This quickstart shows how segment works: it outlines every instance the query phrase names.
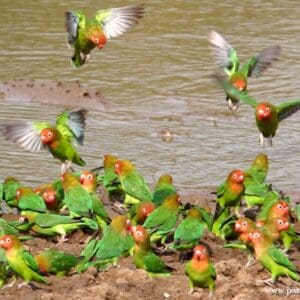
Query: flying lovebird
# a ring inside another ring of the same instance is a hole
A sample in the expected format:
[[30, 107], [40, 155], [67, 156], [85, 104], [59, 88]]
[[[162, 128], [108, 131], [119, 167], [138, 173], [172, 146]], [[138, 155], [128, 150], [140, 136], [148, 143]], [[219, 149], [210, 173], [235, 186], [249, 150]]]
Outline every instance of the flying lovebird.
[[218, 76], [216, 76], [217, 81], [225, 91], [231, 97], [238, 99], [249, 105], [254, 109], [255, 113], [255, 118], [257, 127], [260, 132], [259, 142], [262, 147], [265, 143], [267, 147], [268, 146], [272, 146], [272, 139], [275, 135], [278, 128], [280, 122], [295, 113], [300, 109], [300, 99], [289, 100], [278, 105], [275, 105], [267, 101], [259, 102], [244, 92], [240, 91], [223, 79]]
[[131, 230], [133, 237], [135, 241], [135, 245], [133, 249], [133, 261], [136, 267], [143, 269], [147, 272], [149, 276], [167, 276], [171, 275], [171, 268], [166, 265], [156, 254], [152, 251], [150, 241], [150, 237], [146, 229], [140, 225], [136, 226], [133, 226]]
[[106, 9], [97, 11], [91, 19], [88, 19], [84, 13], [80, 11], [67, 11], [65, 14], [65, 22], [67, 34], [67, 41], [69, 46], [74, 48], [74, 53], [71, 58], [71, 62], [74, 67], [79, 68], [90, 59], [90, 51], [96, 47], [102, 49], [108, 40], [119, 36], [126, 32], [139, 22], [137, 21], [144, 16], [144, 5], [132, 5], [123, 7]]
[[84, 161], [76, 150], [74, 145], [83, 145], [85, 124], [86, 120], [87, 110], [81, 108], [70, 111], [65, 111], [59, 115], [56, 120], [56, 125], [54, 126], [46, 122], [40, 122], [22, 121], [6, 124], [3, 128], [3, 133], [6, 138], [7, 139], [14, 142], [29, 151], [36, 152], [46, 148], [52, 155], [63, 163], [61, 169], [62, 174], [74, 163], [81, 166], [85, 165]]
[[189, 292], [191, 295], [194, 291], [194, 287], [208, 288], [211, 296], [215, 287], [215, 282], [217, 275], [214, 266], [210, 260], [209, 255], [207, 248], [203, 245], [199, 245], [194, 248], [193, 252], [193, 256], [191, 260], [186, 263], [185, 268], [185, 273], [189, 279], [189, 286], [190, 290]]
[[[257, 55], [251, 56], [240, 68], [240, 62], [237, 56], [237, 52], [220, 34], [215, 31], [210, 31], [208, 39], [210, 44], [213, 52], [214, 57], [216, 61], [220, 68], [222, 68], [227, 75], [228, 76], [227, 81], [240, 91], [247, 91], [247, 87], [248, 77], [253, 75], [256, 77], [260, 77], [265, 70], [276, 60], [277, 60], [281, 50], [280, 46], [276, 45], [265, 48]], [[239, 103], [239, 99], [230, 95], [230, 94], [226, 92], [226, 99], [228, 102], [228, 106], [231, 111], [237, 111]]]
[[19, 239], [15, 236], [11, 235], [6, 235], [0, 238], [0, 247], [5, 250], [6, 258], [10, 267], [16, 274], [24, 279], [23, 283], [19, 284], [19, 288], [25, 285], [33, 287], [32, 281], [40, 282], [48, 284], [48, 281], [42, 276], [38, 273], [39, 271], [38, 267], [33, 257], [29, 252], [25, 251], [22, 244]]
[[257, 230], [253, 230], [249, 235], [249, 242], [253, 245], [255, 252], [255, 256], [260, 262], [271, 274], [271, 278], [263, 281], [267, 284], [273, 284], [279, 276], [287, 276], [296, 281], [300, 281], [300, 277], [297, 273], [297, 270], [295, 266], [272, 242], [272, 239], [264, 232]]

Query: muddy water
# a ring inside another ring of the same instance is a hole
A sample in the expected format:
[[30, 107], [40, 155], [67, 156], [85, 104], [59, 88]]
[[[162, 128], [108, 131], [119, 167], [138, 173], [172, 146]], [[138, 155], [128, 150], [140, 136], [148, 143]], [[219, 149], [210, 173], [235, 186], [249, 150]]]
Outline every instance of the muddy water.
[[[257, 153], [263, 151], [269, 155], [270, 163], [269, 181], [281, 189], [297, 189], [300, 177], [299, 169], [300, 113], [294, 115], [282, 123], [273, 142], [274, 146], [270, 149], [262, 149], [258, 144], [258, 132], [256, 128], [252, 108], [242, 105], [238, 113], [232, 114], [227, 111], [223, 93], [216, 86], [210, 75], [219, 71], [208, 48], [207, 35], [211, 28], [219, 31], [235, 46], [242, 61], [250, 55], [269, 45], [278, 44], [282, 46], [281, 59], [268, 70], [260, 80], [254, 78], [249, 81], [249, 93], [258, 99], [279, 103], [283, 100], [300, 97], [300, 48], [298, 39], [300, 24], [300, 11], [296, 1], [270, 1], [266, 3], [259, 1], [212, 1], [208, 4], [204, 1], [146, 1], [147, 13], [137, 26], [125, 35], [110, 42], [100, 51], [93, 51], [90, 63], [78, 70], [72, 68], [68, 62], [73, 50], [67, 49], [64, 28], [64, 12], [68, 9], [80, 9], [90, 15], [97, 9], [133, 4], [140, 1], [26, 1], [2, 0], [0, 35], [0, 80], [4, 81], [15, 78], [40, 79], [68, 82], [78, 81], [88, 87], [96, 88], [113, 104], [111, 109], [95, 108], [90, 111], [86, 131], [85, 145], [79, 149], [89, 168], [99, 164], [104, 153], [110, 153], [133, 160], [151, 186], [162, 172], [172, 173], [176, 185], [182, 193], [219, 184], [232, 168], [247, 168]], [[31, 154], [5, 140], [0, 136], [0, 179], [10, 175], [19, 177], [26, 183], [34, 185], [51, 179], [58, 175], [59, 163], [46, 153]], [[18, 119], [51, 120], [64, 108], [36, 103], [24, 103], [21, 96], [17, 103], [1, 101], [0, 123]], [[169, 130], [174, 134], [172, 142], [164, 142], [159, 133], [165, 129]], [[81, 106], [85, 106], [83, 100], [73, 99]]]

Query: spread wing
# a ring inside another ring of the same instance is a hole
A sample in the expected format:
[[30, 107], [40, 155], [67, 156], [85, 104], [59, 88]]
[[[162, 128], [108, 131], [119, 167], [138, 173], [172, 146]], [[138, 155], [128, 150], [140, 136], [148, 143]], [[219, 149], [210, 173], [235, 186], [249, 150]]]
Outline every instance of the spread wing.
[[124, 33], [134, 26], [134, 25], [138, 23], [138, 19], [142, 18], [144, 11], [144, 5], [131, 5], [133, 6], [128, 6], [117, 8], [113, 8], [105, 10], [99, 10], [95, 15], [93, 20], [100, 26], [103, 30], [107, 39], [115, 38]]
[[220, 86], [224, 89], [225, 93], [231, 98], [234, 99], [238, 99], [236, 100], [241, 101], [253, 107], [254, 109], [258, 104], [258, 102], [253, 98], [246, 93], [238, 90], [228, 82], [219, 76], [215, 74], [215, 78]]
[[80, 12], [68, 11], [66, 12], [65, 13], [65, 23], [67, 34], [67, 39], [68, 43], [70, 46], [74, 44], [78, 34], [78, 29], [80, 28], [84, 28], [85, 26], [85, 15]]
[[48, 123], [28, 122], [18, 122], [4, 125], [2, 132], [6, 139], [11, 141], [28, 150], [32, 152], [36, 152], [41, 150], [46, 148], [42, 143], [40, 137], [40, 131], [45, 128], [49, 128], [52, 126]]
[[277, 109], [279, 121], [281, 121], [285, 119], [290, 116], [296, 112], [300, 109], [300, 99], [295, 99], [297, 100], [293, 100], [286, 102], [285, 102], [277, 106]]
[[218, 65], [222, 68], [227, 69], [227, 72], [229, 76], [232, 72], [234, 72], [238, 71], [239, 65], [239, 61], [235, 50], [220, 34], [215, 31], [210, 31], [208, 39], [210, 44], [213, 52], [213, 55]]

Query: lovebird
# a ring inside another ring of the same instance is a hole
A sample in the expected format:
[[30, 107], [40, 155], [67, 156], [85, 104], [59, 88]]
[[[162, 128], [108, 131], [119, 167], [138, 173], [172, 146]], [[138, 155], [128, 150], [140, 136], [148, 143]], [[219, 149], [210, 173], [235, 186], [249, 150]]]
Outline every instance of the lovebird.
[[150, 234], [151, 243], [159, 240], [161, 240], [163, 244], [165, 239], [170, 232], [174, 231], [175, 227], [178, 217], [180, 209], [180, 201], [181, 201], [180, 197], [177, 193], [171, 195], [166, 198], [162, 204], [158, 207], [149, 215], [144, 223], [143, 227], [147, 229]]
[[290, 215], [290, 211], [288, 202], [283, 200], [277, 200], [277, 198], [270, 199], [270, 200], [265, 203], [261, 209], [260, 213], [258, 214], [257, 219], [259, 221], [264, 221], [278, 217], [289, 217]]
[[171, 175], [167, 174], [164, 174], [160, 176], [156, 184], [153, 194], [152, 200], [155, 204], [156, 206], [160, 206], [162, 203], [166, 198], [168, 196], [176, 193], [176, 189], [173, 184], [173, 179]]
[[208, 251], [204, 245], [199, 245], [194, 248], [193, 252], [193, 256], [191, 260], [186, 263], [185, 268], [185, 273], [189, 279], [189, 288], [190, 288], [189, 292], [191, 295], [194, 291], [194, 287], [208, 288], [211, 296], [215, 287], [215, 281], [217, 276], [216, 271], [213, 264], [210, 260]]
[[129, 215], [132, 223], [134, 225], [143, 225], [143, 224], [147, 218], [155, 209], [156, 208], [154, 203], [150, 201], [146, 202], [142, 202], [132, 205], [129, 211]]
[[0, 238], [0, 247], [5, 250], [6, 258], [10, 267], [14, 272], [17, 275], [23, 278], [24, 282], [17, 287], [20, 287], [26, 285], [31, 287], [35, 286], [30, 282], [33, 281], [40, 282], [48, 284], [49, 282], [42, 276], [39, 273], [37, 265], [33, 257], [29, 252], [25, 251], [20, 240], [16, 236], [10, 235], [6, 235]]
[[149, 188], [142, 175], [138, 172], [133, 164], [128, 160], [118, 160], [115, 165], [115, 171], [117, 175], [118, 173], [119, 178], [122, 188], [125, 193], [125, 197], [124, 204], [134, 204], [139, 202], [148, 201], [152, 201], [152, 195]]
[[152, 251], [150, 241], [150, 237], [146, 229], [140, 225], [132, 227], [132, 234], [135, 241], [135, 245], [133, 249], [133, 261], [136, 267], [143, 269], [147, 272], [150, 277], [161, 276], [167, 276], [171, 275], [172, 268], [168, 267], [156, 254]]
[[219, 187], [217, 191], [217, 206], [218, 204], [221, 208], [230, 207], [235, 207], [235, 211], [238, 215], [238, 209], [240, 202], [242, 196], [245, 188], [244, 185], [244, 178], [245, 176], [243, 171], [241, 170], [236, 169], [236, 170], [231, 171], [227, 177], [226, 181], [220, 186]]
[[53, 274], [59, 276], [64, 276], [68, 274], [72, 268], [76, 266], [79, 262], [79, 258], [71, 254], [62, 251], [52, 250], [45, 250], [34, 256], [34, 258], [40, 271], [40, 273], [45, 274]]
[[3, 186], [2, 199], [8, 203], [8, 204], [14, 200], [15, 200], [16, 196], [17, 190], [22, 186], [20, 181], [17, 179], [13, 177], [8, 177], [4, 179]]
[[45, 212], [47, 209], [46, 205], [42, 197], [34, 192], [34, 190], [30, 187], [21, 187], [17, 190], [16, 194], [16, 198], [14, 203], [19, 209], [24, 210], [31, 210], [41, 212]]
[[46, 148], [53, 156], [53, 157], [58, 159], [63, 163], [61, 169], [62, 174], [68, 170], [72, 163], [82, 166], [86, 164], [74, 147], [75, 144], [82, 145], [84, 138], [84, 133], [87, 110], [81, 108], [70, 111], [65, 111], [57, 117], [55, 126], [45, 122], [41, 122], [21, 121], [4, 125], [3, 129], [3, 133], [6, 139], [14, 142], [29, 151], [36, 152]]
[[260, 262], [271, 274], [271, 278], [264, 281], [267, 284], [274, 284], [276, 280], [279, 276], [287, 276], [296, 281], [300, 281], [300, 277], [297, 273], [297, 270], [294, 264], [273, 244], [271, 239], [263, 232], [258, 230], [253, 230], [249, 236], [249, 240], [254, 247], [255, 255]]
[[186, 217], [179, 223], [174, 233], [174, 240], [173, 244], [168, 247], [171, 249], [176, 249], [180, 250], [193, 249], [198, 243], [202, 236], [204, 232], [205, 224], [201, 213], [197, 207], [193, 207], [188, 210]]
[[72, 65], [77, 68], [81, 67], [86, 62], [90, 59], [90, 51], [96, 47], [102, 49], [108, 40], [120, 36], [134, 26], [143, 15], [144, 13], [144, 5], [133, 5], [117, 8], [113, 8], [97, 11], [93, 17], [89, 19], [80, 11], [67, 11], [65, 14], [65, 20], [67, 35], [67, 39], [69, 47], [74, 47], [74, 53], [71, 59]]
[[[249, 77], [253, 75], [256, 77], [260, 77], [265, 70], [276, 60], [277, 60], [281, 50], [280, 46], [277, 45], [268, 47], [263, 49], [258, 55], [254, 55], [246, 61], [240, 69], [240, 62], [237, 56], [236, 50], [225, 40], [225, 38], [215, 31], [211, 31], [208, 38], [213, 52], [213, 55], [216, 61], [220, 68], [222, 68], [228, 77], [227, 79], [229, 83], [233, 85], [237, 89], [241, 91], [247, 91], [248, 76]], [[239, 99], [230, 95], [231, 94], [226, 93], [226, 99], [228, 102], [228, 106], [231, 111], [237, 111], [239, 103]]]
[[275, 135], [278, 128], [280, 122], [290, 116], [296, 112], [300, 109], [300, 99], [291, 100], [277, 105], [271, 103], [266, 101], [262, 102], [259, 102], [247, 94], [238, 90], [229, 83], [219, 77], [216, 76], [217, 80], [221, 86], [229, 96], [240, 100], [249, 105], [254, 109], [255, 113], [255, 118], [257, 127], [260, 132], [259, 142], [261, 146], [272, 146], [272, 139]]

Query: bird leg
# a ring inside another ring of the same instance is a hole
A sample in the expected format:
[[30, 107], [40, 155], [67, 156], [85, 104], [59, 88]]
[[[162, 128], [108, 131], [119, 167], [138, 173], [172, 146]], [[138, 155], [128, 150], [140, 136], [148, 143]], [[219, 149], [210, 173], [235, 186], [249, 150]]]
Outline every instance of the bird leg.
[[262, 133], [260, 133], [259, 140], [260, 145], [263, 147], [264, 145], [264, 137]]
[[227, 98], [228, 104], [228, 108], [229, 106], [230, 111], [236, 111], [238, 108], [238, 104], [234, 103], [233, 102], [230, 98]]
[[32, 283], [30, 283], [25, 281], [23, 282], [18, 285], [18, 289], [20, 289], [22, 287], [27, 287], [33, 290], [37, 289], [37, 287]]
[[68, 241], [68, 240], [65, 235], [61, 235], [59, 239], [58, 240], [57, 246], [58, 245], [60, 245], [67, 241]]
[[247, 268], [255, 264], [255, 260], [256, 261], [254, 257], [250, 255], [248, 255], [248, 260], [245, 266]]
[[262, 280], [258, 280], [256, 281], [261, 282], [269, 286], [273, 286], [275, 282], [276, 281], [272, 278], [267, 278], [269, 279]]
[[17, 280], [15, 276], [14, 275], [13, 280], [11, 283], [5, 285], [0, 289], [4, 289], [12, 287], [16, 282], [16, 280]]
[[272, 146], [272, 136], [270, 136], [269, 138], [268, 136], [267, 142], [267, 146]]
[[72, 162], [70, 161], [65, 161], [61, 166], [61, 173], [62, 175], [69, 171], [69, 170], [71, 167]]

